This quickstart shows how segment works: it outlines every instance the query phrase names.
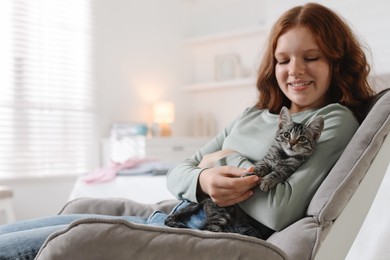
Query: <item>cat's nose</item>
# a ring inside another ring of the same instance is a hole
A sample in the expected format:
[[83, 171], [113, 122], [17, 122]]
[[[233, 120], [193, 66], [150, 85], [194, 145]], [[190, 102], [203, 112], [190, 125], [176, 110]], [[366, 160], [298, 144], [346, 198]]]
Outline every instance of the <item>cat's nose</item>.
[[291, 150], [293, 147], [297, 142], [289, 142], [290, 148]]

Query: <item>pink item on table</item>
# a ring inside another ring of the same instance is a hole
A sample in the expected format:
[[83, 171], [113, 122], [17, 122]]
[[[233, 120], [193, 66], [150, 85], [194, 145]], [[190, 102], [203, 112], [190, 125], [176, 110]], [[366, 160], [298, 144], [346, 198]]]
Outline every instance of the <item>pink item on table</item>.
[[83, 177], [83, 181], [86, 183], [97, 183], [108, 182], [114, 179], [117, 174], [120, 170], [125, 169], [133, 168], [143, 163], [153, 161], [156, 159], [150, 159], [146, 158], [144, 159], [130, 159], [122, 163], [111, 162], [111, 165], [107, 167], [101, 168], [94, 171]]

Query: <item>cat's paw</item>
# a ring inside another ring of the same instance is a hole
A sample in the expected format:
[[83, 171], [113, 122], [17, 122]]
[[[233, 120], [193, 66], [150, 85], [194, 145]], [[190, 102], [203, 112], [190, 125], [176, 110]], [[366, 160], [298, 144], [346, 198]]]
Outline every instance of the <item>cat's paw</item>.
[[262, 178], [260, 183], [259, 186], [259, 187], [262, 191], [267, 192], [275, 186], [275, 184], [271, 179], [266, 177]]
[[177, 228], [188, 228], [188, 226], [187, 226], [180, 221], [176, 220], [177, 219], [169, 218], [169, 217], [165, 219], [164, 224], [167, 226]]
[[256, 175], [260, 177], [262, 177], [266, 176], [269, 172], [268, 168], [264, 166], [259, 166], [261, 167], [256, 167], [253, 171], [254, 175]]
[[242, 177], [252, 176], [255, 175], [261, 177], [263, 173], [260, 168], [254, 168], [254, 167], [250, 169], [251, 170], [247, 172], [242, 175]]
[[207, 230], [213, 232], [228, 232], [227, 228], [225, 226], [216, 224], [208, 224], [210, 225], [206, 225], [201, 229], [203, 230]]

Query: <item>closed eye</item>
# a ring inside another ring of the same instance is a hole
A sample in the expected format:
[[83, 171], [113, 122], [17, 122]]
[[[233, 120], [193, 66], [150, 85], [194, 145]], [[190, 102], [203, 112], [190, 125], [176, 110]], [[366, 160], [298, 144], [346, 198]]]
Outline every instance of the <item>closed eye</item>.
[[288, 64], [289, 62], [289, 60], [280, 60], [276, 62], [280, 65]]
[[315, 61], [319, 60], [319, 57], [309, 57], [305, 58], [305, 61], [312, 62], [310, 61]]

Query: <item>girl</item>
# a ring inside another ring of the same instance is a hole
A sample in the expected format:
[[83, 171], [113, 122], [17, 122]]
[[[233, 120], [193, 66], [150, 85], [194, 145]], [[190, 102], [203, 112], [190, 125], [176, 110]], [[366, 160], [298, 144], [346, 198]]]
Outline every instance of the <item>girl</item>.
[[[255, 220], [247, 226], [247, 232], [252, 234], [257, 230], [263, 233], [255, 235], [265, 239], [275, 230], [279, 230], [302, 217], [313, 195], [356, 131], [367, 101], [373, 94], [367, 82], [367, 76], [370, 69], [359, 43], [347, 24], [331, 10], [319, 4], [311, 3], [293, 8], [281, 16], [274, 26], [258, 74], [257, 87], [259, 91], [259, 99], [257, 105], [245, 111], [242, 115], [195, 155], [170, 171], [168, 175], [168, 186], [171, 192], [179, 198], [197, 202], [204, 196], [210, 196], [220, 207], [239, 203], [241, 208]], [[314, 156], [294, 173], [288, 180], [267, 193], [251, 191], [259, 180], [254, 176], [247, 178], [234, 178], [245, 173], [254, 164], [250, 163], [263, 157], [271, 144], [277, 125], [279, 112], [282, 106], [288, 107], [294, 121], [304, 123], [319, 115], [325, 119], [325, 125]], [[203, 167], [217, 162], [222, 165], [229, 160], [229, 166], [207, 168]], [[236, 167], [230, 167], [234, 161]], [[241, 228], [243, 223], [237, 223]]]

